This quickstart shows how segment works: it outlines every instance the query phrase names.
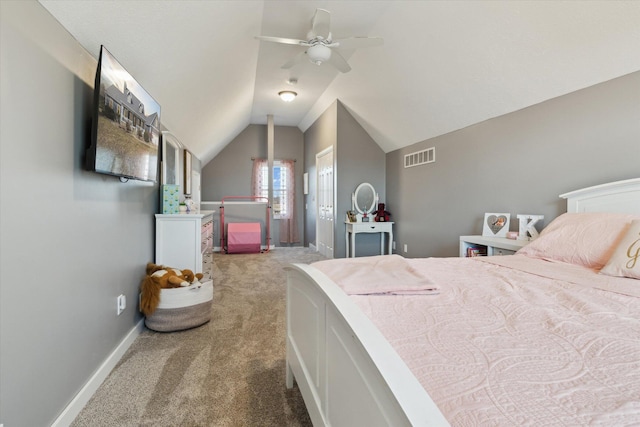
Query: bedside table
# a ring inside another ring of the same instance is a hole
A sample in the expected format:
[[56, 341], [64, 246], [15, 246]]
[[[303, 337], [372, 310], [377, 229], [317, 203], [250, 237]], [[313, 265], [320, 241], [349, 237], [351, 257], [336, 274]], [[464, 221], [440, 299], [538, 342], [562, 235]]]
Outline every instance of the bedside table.
[[516, 240], [498, 237], [470, 236], [460, 236], [460, 257], [466, 257], [468, 252], [469, 248], [478, 248], [481, 254], [488, 256], [511, 255], [515, 254], [515, 252], [529, 243], [529, 240]]

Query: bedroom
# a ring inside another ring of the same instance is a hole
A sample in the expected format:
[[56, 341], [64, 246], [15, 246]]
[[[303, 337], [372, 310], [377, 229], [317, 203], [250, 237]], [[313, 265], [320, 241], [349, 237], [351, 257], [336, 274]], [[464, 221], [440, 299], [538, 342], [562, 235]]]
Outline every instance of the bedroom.
[[[50, 423], [140, 319], [131, 311], [116, 318], [111, 296], [124, 293], [134, 301], [140, 269], [153, 255], [153, 213], [158, 211], [154, 188], [136, 183], [124, 185], [82, 172], [77, 154], [83, 145], [86, 126], [85, 105], [91, 102], [96, 52], [86, 52], [40, 4], [2, 2], [2, 175], [1, 186], [2, 256], [2, 323], [2, 412], [0, 422], [11, 426], [12, 408], [24, 412], [25, 400], [15, 397], [29, 395], [39, 410], [30, 412], [33, 425]], [[379, 190], [397, 222], [397, 242], [409, 246], [408, 256], [455, 256], [458, 235], [478, 233], [480, 217], [487, 211], [540, 213], [552, 219], [564, 209], [556, 195], [578, 188], [637, 176], [640, 138], [638, 89], [640, 82], [637, 48], [622, 54], [610, 47], [613, 58], [596, 60], [584, 55], [586, 63], [599, 69], [615, 62], [627, 70], [618, 74], [603, 72], [605, 77], [528, 108], [429, 139], [426, 135], [409, 140], [418, 144], [384, 154], [384, 177]], [[347, 139], [359, 134], [367, 144], [367, 133], [344, 105], [329, 103], [319, 111], [328, 111], [311, 130], [317, 134], [345, 129]], [[430, 169], [402, 171], [397, 163], [405, 153], [435, 145], [439, 161]], [[348, 203], [349, 195], [364, 178], [361, 172], [342, 187], [341, 203]], [[24, 275], [40, 277], [46, 269], [46, 279], [23, 286]], [[530, 76], [522, 87], [534, 89], [535, 78]], [[632, 46], [637, 46], [638, 32], [630, 35]], [[628, 19], [637, 18], [637, 6], [628, 13]], [[370, 168], [372, 182], [381, 171]], [[184, 139], [186, 144], [195, 150], [196, 141]], [[240, 133], [247, 125], [235, 123]], [[110, 278], [99, 273], [107, 267]], [[40, 266], [34, 272], [33, 259]]]

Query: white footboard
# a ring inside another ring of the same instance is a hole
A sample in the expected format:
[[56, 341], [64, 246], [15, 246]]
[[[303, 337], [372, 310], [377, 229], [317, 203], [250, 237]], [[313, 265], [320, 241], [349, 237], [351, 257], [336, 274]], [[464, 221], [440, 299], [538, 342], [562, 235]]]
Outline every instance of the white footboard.
[[300, 389], [314, 426], [445, 426], [449, 425], [435, 404], [391, 346], [371, 322], [338, 286], [322, 273], [310, 266], [302, 264], [294, 264], [287, 269], [287, 387], [292, 387], [295, 379]]

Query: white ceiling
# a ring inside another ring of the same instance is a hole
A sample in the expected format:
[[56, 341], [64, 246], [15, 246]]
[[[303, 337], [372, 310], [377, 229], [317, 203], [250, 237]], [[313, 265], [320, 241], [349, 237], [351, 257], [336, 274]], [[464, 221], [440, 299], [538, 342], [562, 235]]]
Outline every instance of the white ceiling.
[[[640, 1], [222, 1], [91, 1], [39, 0], [42, 4], [96, 59], [103, 44], [161, 105], [163, 125], [206, 164], [249, 124], [265, 124], [269, 113], [274, 115], [275, 125], [297, 126], [304, 132], [332, 102], [338, 98], [377, 142], [387, 152], [495, 117], [589, 86], [640, 70]], [[354, 36], [378, 36], [384, 38], [384, 46], [343, 52], [353, 70], [343, 75], [326, 64], [319, 66], [306, 62], [286, 71], [279, 67], [304, 48], [255, 40], [256, 34], [304, 39], [317, 6], [331, 11], [333, 39]], [[292, 77], [299, 79], [293, 89], [300, 95], [289, 105], [278, 99], [277, 92], [292, 88], [286, 81]]]

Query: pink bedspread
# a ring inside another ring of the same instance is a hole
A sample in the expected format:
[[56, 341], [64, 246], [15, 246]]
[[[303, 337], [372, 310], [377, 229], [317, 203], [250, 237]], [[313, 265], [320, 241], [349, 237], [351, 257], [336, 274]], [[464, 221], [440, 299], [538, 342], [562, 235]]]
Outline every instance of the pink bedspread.
[[536, 260], [517, 255], [512, 257], [480, 258], [432, 258], [407, 261], [412, 267], [440, 288], [440, 295], [418, 296], [371, 295], [352, 297], [395, 348], [453, 426], [562, 426], [595, 425], [607, 426], [640, 425], [640, 298], [632, 295], [640, 286], [637, 280], [629, 279], [608, 280], [585, 268]]

